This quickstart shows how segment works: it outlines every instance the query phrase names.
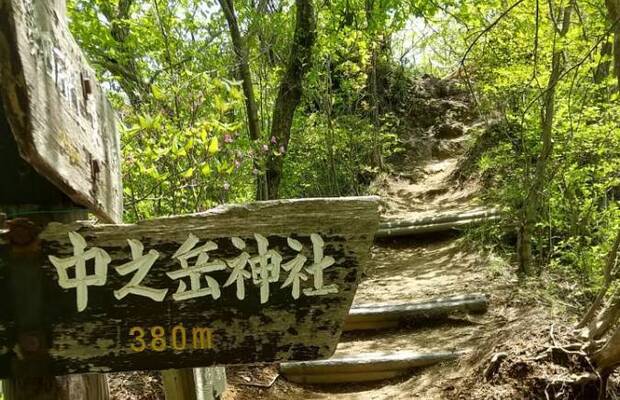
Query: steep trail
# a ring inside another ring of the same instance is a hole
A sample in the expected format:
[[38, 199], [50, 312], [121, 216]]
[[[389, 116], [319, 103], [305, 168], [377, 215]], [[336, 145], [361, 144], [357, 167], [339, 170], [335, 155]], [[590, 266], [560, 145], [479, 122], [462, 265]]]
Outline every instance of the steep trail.
[[[395, 239], [378, 242], [372, 249], [372, 258], [367, 273], [367, 277], [361, 282], [353, 304], [417, 301], [453, 294], [472, 292], [483, 288], [477, 284], [483, 283], [484, 268], [480, 268], [484, 262], [480, 253], [462, 248], [460, 241], [449, 235], [433, 235], [419, 239]], [[464, 152], [469, 136], [465, 128], [462, 135], [457, 137], [459, 146], [451, 146], [450, 156], [446, 156], [446, 152], [437, 152], [440, 156], [431, 158], [418, 168], [418, 180], [393, 174], [387, 178], [382, 194], [382, 220], [388, 221], [407, 218], [414, 219], [431, 216], [441, 213], [453, 213], [485, 209], [476, 196], [477, 188], [476, 181], [462, 187], [456, 187], [449, 179], [456, 168]], [[445, 147], [444, 141], [455, 142], [454, 138], [446, 139], [434, 138], [432, 126], [427, 133], [429, 142], [436, 148]]]
[[[496, 298], [506, 298], [514, 279], [488, 267], [495, 262], [492, 254], [485, 253], [469, 245], [457, 234], [433, 234], [418, 238], [386, 239], [375, 243], [367, 270], [354, 299], [354, 306], [378, 303], [395, 304], [472, 293], [492, 293], [490, 311], [482, 315], [471, 315], [438, 323], [400, 327], [386, 330], [366, 332], [345, 332], [333, 358], [352, 356], [368, 352], [405, 351], [441, 351], [464, 350], [474, 354], [485, 351], [489, 344], [496, 342], [495, 330], [515, 318]], [[475, 182], [458, 187], [451, 182], [450, 176], [458, 166], [470, 138], [469, 130], [478, 123], [471, 116], [467, 102], [461, 98], [448, 97], [443, 99], [430, 98], [423, 104], [433, 109], [420, 112], [436, 116], [412, 130], [412, 136], [402, 138], [410, 150], [395, 168], [399, 171], [381, 181], [382, 220], [431, 216], [441, 212], [458, 212], [485, 209], [477, 196], [478, 188]], [[272, 383], [270, 377], [262, 377], [269, 387], [246, 386], [260, 380], [261, 372], [249, 368], [233, 369], [228, 373], [232, 384], [227, 399], [444, 399], [454, 387], [453, 383], [462, 378], [472, 362], [471, 355], [468, 362], [453, 361], [417, 370], [397, 378], [364, 384], [357, 383], [330, 385], [300, 385], [288, 382], [282, 376]], [[426, 153], [426, 161], [419, 163], [420, 152]], [[275, 378], [275, 369], [270, 374]]]

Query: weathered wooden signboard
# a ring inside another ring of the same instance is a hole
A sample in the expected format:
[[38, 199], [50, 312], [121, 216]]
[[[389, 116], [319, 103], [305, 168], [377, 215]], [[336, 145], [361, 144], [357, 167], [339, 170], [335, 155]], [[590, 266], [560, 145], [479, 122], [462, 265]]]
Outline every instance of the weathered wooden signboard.
[[120, 149], [113, 111], [103, 92], [96, 82], [95, 76], [67, 28], [65, 0], [0, 0], [0, 92], [11, 128], [21, 156], [43, 176], [47, 178], [75, 202], [89, 209], [108, 222], [117, 222], [122, 220], [122, 191], [120, 175]]
[[378, 224], [378, 199], [374, 197], [352, 198], [285, 200], [219, 207], [204, 213], [145, 221], [134, 225], [94, 225], [84, 222], [67, 225], [52, 223], [31, 240], [23, 227], [13, 226], [0, 247], [0, 372], [0, 378], [14, 374], [16, 360], [45, 360], [53, 374], [189, 367], [214, 365], [315, 359], [329, 357], [335, 349]]

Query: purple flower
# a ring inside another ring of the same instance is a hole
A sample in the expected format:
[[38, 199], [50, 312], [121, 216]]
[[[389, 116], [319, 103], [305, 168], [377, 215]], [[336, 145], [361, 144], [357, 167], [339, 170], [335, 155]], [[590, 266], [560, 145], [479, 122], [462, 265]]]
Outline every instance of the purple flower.
[[285, 149], [284, 146], [280, 146], [279, 150], [281, 154], [284, 154], [285, 153]]
[[224, 142], [227, 143], [232, 143], [233, 141], [233, 139], [231, 135], [229, 134], [225, 134], [224, 137]]
[[262, 150], [265, 152], [266, 152], [270, 149], [269, 148], [267, 144], [263, 144], [262, 146]]
[[271, 143], [273, 144], [277, 144], [277, 141], [275, 136], [272, 136], [271, 139]]

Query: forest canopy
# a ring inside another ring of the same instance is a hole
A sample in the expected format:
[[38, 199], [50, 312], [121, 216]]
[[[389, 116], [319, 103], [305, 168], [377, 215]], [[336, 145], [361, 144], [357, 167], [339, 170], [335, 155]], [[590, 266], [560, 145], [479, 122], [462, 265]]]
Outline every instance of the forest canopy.
[[122, 141], [126, 220], [131, 221], [157, 216], [205, 210], [219, 203], [286, 197], [342, 196], [377, 192], [382, 177], [410, 150], [425, 156], [418, 143], [402, 139], [426, 117], [419, 112], [415, 88], [420, 75], [456, 81], [473, 100], [477, 117], [483, 120], [468, 160], [456, 180], [477, 176], [485, 182], [485, 198], [505, 210], [517, 226], [518, 242], [514, 251], [522, 273], [538, 272], [546, 266], [561, 269], [593, 290], [601, 284], [603, 261], [619, 222], [620, 116], [618, 85], [620, 78], [620, 5], [617, 0], [591, 2], [522, 0], [514, 2], [490, 1], [295, 0], [209, 1], [187, 0], [71, 0], [70, 7], [71, 29], [107, 87], [123, 124]]

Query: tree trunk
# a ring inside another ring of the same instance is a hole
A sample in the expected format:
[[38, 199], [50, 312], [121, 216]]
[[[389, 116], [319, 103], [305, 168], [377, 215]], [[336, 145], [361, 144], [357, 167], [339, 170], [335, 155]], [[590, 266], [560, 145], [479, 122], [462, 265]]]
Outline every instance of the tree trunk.
[[604, 276], [603, 286], [600, 290], [592, 304], [586, 313], [577, 325], [577, 329], [584, 327], [590, 323], [599, 309], [611, 285], [613, 278], [613, 272], [615, 268], [617, 260], [618, 252], [620, 248], [620, 228], [617, 232], [615, 239], [607, 255], [605, 265], [603, 270]]
[[620, 90], [620, 0], [604, 0], [608, 11], [608, 18], [612, 26], [614, 38], [613, 42], [614, 66], [614, 73], [617, 79], [618, 83], [618, 90]]
[[229, 29], [237, 64], [237, 73], [242, 82], [242, 88], [244, 93], [248, 124], [249, 135], [251, 140], [258, 140], [261, 136], [261, 131], [257, 105], [254, 92], [253, 81], [248, 59], [249, 53], [246, 42], [241, 35], [235, 10], [233, 0], [218, 0], [228, 24]]
[[604, 308], [596, 319], [590, 323], [588, 331], [588, 339], [592, 341], [597, 340], [605, 336], [617, 321], [620, 314], [620, 293], [617, 289], [609, 300]]
[[[595, 83], [599, 83], [603, 82], [605, 78], [609, 75], [610, 71], [611, 62], [608, 60], [604, 60], [598, 64], [594, 71], [594, 79], [593, 79]], [[607, 41], [604, 41], [601, 46], [600, 54], [602, 58], [611, 55], [613, 50], [613, 46], [611, 42]]]
[[[316, 22], [312, 0], [296, 0], [296, 24], [287, 67], [280, 83], [278, 93], [274, 107], [271, 130], [271, 134], [286, 153], [290, 138], [290, 132], [295, 111], [301, 100], [303, 92], [303, 80], [306, 73], [310, 68], [311, 64], [312, 50], [316, 37]], [[278, 199], [280, 183], [282, 176], [283, 156], [269, 155], [266, 163], [267, 199]]]
[[[517, 252], [519, 264], [519, 273], [524, 274], [530, 273], [532, 261], [532, 244], [534, 227], [539, 218], [539, 212], [541, 205], [542, 193], [545, 187], [547, 170], [553, 149], [552, 133], [555, 110], [555, 97], [556, 87], [563, 71], [564, 55], [562, 49], [553, 49], [551, 72], [543, 98], [544, 102], [540, 120], [542, 148], [537, 158], [534, 174], [521, 211], [521, 222]], [[572, 2], [561, 12], [562, 24], [560, 28], [556, 27], [557, 33], [560, 38], [565, 37], [569, 30], [573, 6]], [[550, 19], [556, 24], [553, 14]]]
[[[370, 72], [368, 75], [367, 85], [371, 106], [371, 117], [373, 125], [372, 142], [372, 156], [371, 158], [372, 166], [381, 169], [385, 168], [381, 146], [380, 129], [380, 117], [377, 68], [379, 53], [378, 48], [380, 44], [381, 37], [376, 30], [373, 16], [374, 8], [374, 0], [366, 0], [365, 5], [365, 10], [367, 22], [367, 33], [373, 39], [371, 42], [371, 59]], [[379, 36], [378, 40], [374, 39]]]
[[369, 80], [371, 106], [372, 112], [373, 134], [372, 135], [373, 140], [372, 147], [372, 166], [380, 169], [384, 169], [384, 163], [381, 143], [380, 130], [381, 129], [380, 118], [379, 102], [377, 76], [378, 51], [376, 48], [377, 44], [373, 42], [372, 47], [373, 45], [371, 56], [371, 69], [368, 80]]
[[[620, 228], [617, 233], [614, 241], [606, 257], [606, 263], [604, 267], [604, 280], [603, 287], [599, 292], [593, 303], [577, 326], [578, 329], [587, 326], [583, 333], [590, 343], [586, 349], [590, 354], [600, 374], [605, 378], [620, 362], [620, 326], [617, 325], [620, 318], [620, 289], [616, 288], [613, 293], [609, 298], [604, 308], [598, 312], [607, 292], [612, 285], [616, 273], [615, 269], [617, 261], [618, 252], [620, 248]], [[604, 336], [609, 338], [602, 347], [598, 346], [596, 341]], [[612, 331], [611, 336], [608, 335]]]
[[609, 373], [612, 369], [620, 364], [620, 327], [619, 325], [605, 345], [593, 354], [592, 358], [599, 372], [603, 374]]
[[[296, 0], [296, 22], [293, 40], [286, 70], [280, 82], [278, 93], [274, 107], [271, 130], [271, 134], [286, 153], [288, 146], [294, 113], [301, 99], [303, 91], [302, 82], [306, 72], [310, 68], [312, 50], [315, 40], [316, 22], [312, 0]], [[239, 74], [241, 78], [246, 101], [250, 138], [255, 141], [261, 137], [260, 124], [256, 102], [253, 89], [252, 76], [249, 66], [247, 45], [242, 39], [234, 7], [233, 0], [218, 0], [226, 17], [239, 67]], [[282, 174], [283, 157], [268, 154], [265, 166], [264, 176], [257, 175], [256, 199], [260, 200], [273, 199], [277, 198]]]
[[[277, 63], [279, 58], [275, 51], [273, 43], [275, 42], [275, 34], [272, 29], [270, 29], [269, 23], [265, 21], [265, 17], [276, 11], [270, 0], [259, 0], [253, 4], [254, 10], [259, 17], [256, 21], [251, 24], [248, 30], [248, 36], [251, 34], [256, 36], [259, 42], [260, 52], [265, 58], [270, 67], [277, 67]], [[278, 6], [277, 12], [281, 12], [282, 3], [281, 2]]]
[[[258, 108], [254, 91], [253, 80], [249, 62], [249, 50], [246, 42], [242, 36], [240, 31], [233, 0], [218, 0], [227, 21], [235, 55], [237, 67], [237, 74], [242, 83], [242, 88], [244, 93], [249, 136], [252, 141], [257, 141], [262, 137], [260, 121], [258, 115]], [[267, 191], [265, 188], [265, 178], [259, 173], [256, 178], [256, 200], [267, 200]], [[260, 165], [255, 162], [254, 168], [260, 171]]]

